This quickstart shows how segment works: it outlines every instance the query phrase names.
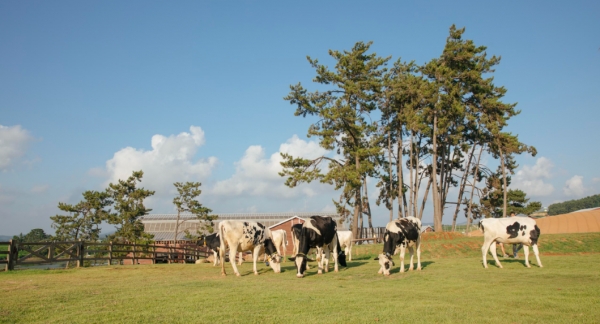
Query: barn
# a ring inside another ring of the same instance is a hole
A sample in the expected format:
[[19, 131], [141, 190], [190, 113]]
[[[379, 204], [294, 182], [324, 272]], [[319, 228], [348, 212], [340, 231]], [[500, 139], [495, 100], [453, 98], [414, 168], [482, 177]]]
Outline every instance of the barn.
[[297, 216], [292, 217], [287, 219], [273, 225], [268, 228], [272, 231], [282, 229], [286, 231], [288, 243], [288, 245], [286, 248], [286, 255], [290, 255], [293, 253], [293, 249], [292, 234], [291, 229], [293, 225], [300, 224], [304, 224], [305, 220]]

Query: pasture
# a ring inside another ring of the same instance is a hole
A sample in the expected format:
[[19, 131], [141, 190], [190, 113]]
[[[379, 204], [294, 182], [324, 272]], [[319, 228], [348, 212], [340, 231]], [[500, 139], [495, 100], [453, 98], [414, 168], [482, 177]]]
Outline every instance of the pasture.
[[498, 270], [488, 258], [490, 269], [484, 270], [481, 264], [481, 237], [471, 238], [442, 233], [428, 236], [424, 242], [422, 257], [423, 271], [400, 274], [397, 265], [389, 278], [377, 274], [378, 262], [371, 259], [382, 249], [380, 245], [356, 246], [354, 259], [338, 273], [329, 272], [319, 276], [313, 267], [304, 279], [297, 279], [292, 262], [283, 263], [282, 274], [276, 274], [263, 264], [259, 265], [260, 276], [253, 275], [251, 261], [240, 266], [241, 278], [236, 277], [227, 263], [228, 277], [220, 276], [220, 268], [207, 264], [171, 264], [132, 266], [110, 266], [64, 270], [25, 270], [0, 273], [0, 323], [111, 322], [137, 323], [158, 322], [191, 323], [271, 323], [284, 322], [349, 323], [442, 322], [454, 323], [473, 322], [502, 323], [596, 322], [600, 314], [600, 270], [600, 234], [541, 235], [540, 248], [544, 269], [533, 262], [531, 269], [524, 268], [522, 259], [500, 259], [505, 268]]

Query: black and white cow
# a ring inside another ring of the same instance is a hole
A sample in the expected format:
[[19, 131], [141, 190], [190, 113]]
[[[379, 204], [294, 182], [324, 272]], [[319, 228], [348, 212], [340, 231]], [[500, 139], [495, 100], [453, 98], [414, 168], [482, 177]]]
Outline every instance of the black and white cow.
[[200, 245], [207, 247], [213, 251], [213, 266], [217, 266], [219, 262], [219, 258], [220, 238], [217, 232], [212, 234], [203, 236], [200, 240], [197, 241], [197, 245], [202, 246]]
[[[204, 246], [208, 248], [213, 251], [213, 266], [217, 266], [220, 262], [220, 255], [219, 251], [220, 247], [220, 237], [218, 233], [214, 233], [212, 234], [206, 235], [197, 241], [197, 246]], [[243, 255], [240, 251], [238, 261], [239, 259], [238, 265], [241, 265], [243, 260]]]
[[323, 249], [325, 253], [325, 257], [320, 259], [318, 265], [318, 274], [322, 274], [323, 266], [325, 262], [325, 272], [328, 272], [328, 266], [330, 255], [330, 250], [332, 250], [335, 264], [334, 271], [338, 273], [338, 261], [342, 266], [346, 266], [346, 258], [344, 253], [341, 249], [337, 235], [337, 226], [335, 222], [331, 217], [312, 216], [303, 223], [299, 238], [297, 254], [289, 260], [295, 261], [297, 272], [297, 277], [302, 279], [307, 268], [307, 254], [311, 248]]
[[543, 267], [539, 257], [539, 252], [537, 244], [540, 234], [540, 230], [534, 219], [527, 217], [512, 217], [508, 218], [489, 218], [481, 220], [479, 226], [484, 235], [484, 242], [482, 247], [483, 265], [488, 268], [486, 258], [488, 250], [490, 250], [498, 267], [503, 268], [496, 254], [496, 246], [495, 242], [504, 243], [521, 243], [524, 245], [525, 265], [530, 268], [529, 259], [529, 246], [532, 246], [539, 267]]
[[379, 261], [380, 267], [379, 274], [390, 275], [390, 268], [395, 265], [393, 261], [393, 256], [397, 248], [400, 248], [400, 272], [404, 272], [404, 263], [405, 249], [408, 247], [410, 255], [410, 264], [409, 271], [413, 270], [413, 259], [414, 253], [413, 248], [416, 248], [417, 256], [417, 266], [416, 270], [421, 270], [420, 256], [421, 232], [421, 220], [412, 216], [399, 219], [389, 222], [386, 226], [386, 230], [384, 236], [383, 252], [375, 259]]
[[[277, 251], [273, 243], [270, 230], [260, 223], [247, 221], [240, 221], [226, 220], [219, 223], [218, 227], [220, 239], [220, 258], [222, 271], [221, 274], [226, 275], [224, 264], [224, 257], [227, 246], [229, 248], [229, 255], [232, 256], [237, 252], [252, 251], [253, 259], [253, 270], [255, 275], [258, 275], [256, 264], [259, 256], [260, 251], [264, 248], [265, 252], [270, 256], [270, 260], [269, 264], [276, 274], [281, 272], [281, 258], [277, 253]], [[236, 275], [240, 275], [235, 263], [235, 258], [230, 257], [230, 262]]]

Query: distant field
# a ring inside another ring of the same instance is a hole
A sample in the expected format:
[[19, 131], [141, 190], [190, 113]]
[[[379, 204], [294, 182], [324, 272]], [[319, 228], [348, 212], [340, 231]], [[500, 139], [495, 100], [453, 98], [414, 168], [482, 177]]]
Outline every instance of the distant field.
[[228, 277], [220, 277], [220, 269], [208, 264], [172, 264], [133, 266], [117, 266], [63, 270], [26, 270], [0, 273], [0, 323], [51, 323], [118, 322], [137, 323], [160, 322], [191, 323], [236, 323], [307, 322], [323, 323], [406, 322], [444, 322], [451, 323], [480, 322], [501, 323], [596, 322], [600, 315], [600, 280], [598, 244], [600, 235], [547, 235], [541, 251], [545, 268], [525, 268], [521, 260], [503, 259], [504, 270], [492, 266], [486, 270], [481, 267], [479, 248], [482, 238], [443, 238], [452, 234], [443, 233], [426, 239], [422, 259], [423, 271], [400, 274], [397, 266], [390, 277], [377, 276], [378, 265], [371, 257], [379, 252], [380, 246], [357, 246], [357, 258], [338, 273], [327, 273], [319, 276], [314, 269], [309, 270], [307, 277], [297, 280], [292, 262], [285, 263], [281, 274], [275, 274], [262, 263], [259, 267], [260, 276], [253, 276], [251, 263], [247, 262], [240, 267], [242, 278], [235, 277], [228, 263]]

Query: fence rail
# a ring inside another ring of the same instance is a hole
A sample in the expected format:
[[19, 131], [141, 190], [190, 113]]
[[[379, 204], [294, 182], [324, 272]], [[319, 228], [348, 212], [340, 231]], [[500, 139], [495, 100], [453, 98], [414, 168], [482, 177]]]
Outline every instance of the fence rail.
[[176, 244], [142, 244], [109, 242], [105, 243], [78, 241], [56, 242], [19, 242], [13, 240], [6, 242], [0, 242], [0, 244], [8, 247], [6, 251], [0, 251], [0, 264], [5, 264], [5, 271], [13, 270], [18, 265], [26, 265], [47, 264], [61, 262], [75, 262], [77, 267], [83, 266], [86, 261], [93, 262], [108, 260], [107, 265], [112, 265], [115, 260], [120, 265], [126, 260], [131, 260], [132, 264], [139, 263], [139, 260], [150, 260], [154, 263], [161, 262], [171, 263], [176, 262], [193, 262], [199, 259], [208, 257], [208, 248], [200, 246]]

